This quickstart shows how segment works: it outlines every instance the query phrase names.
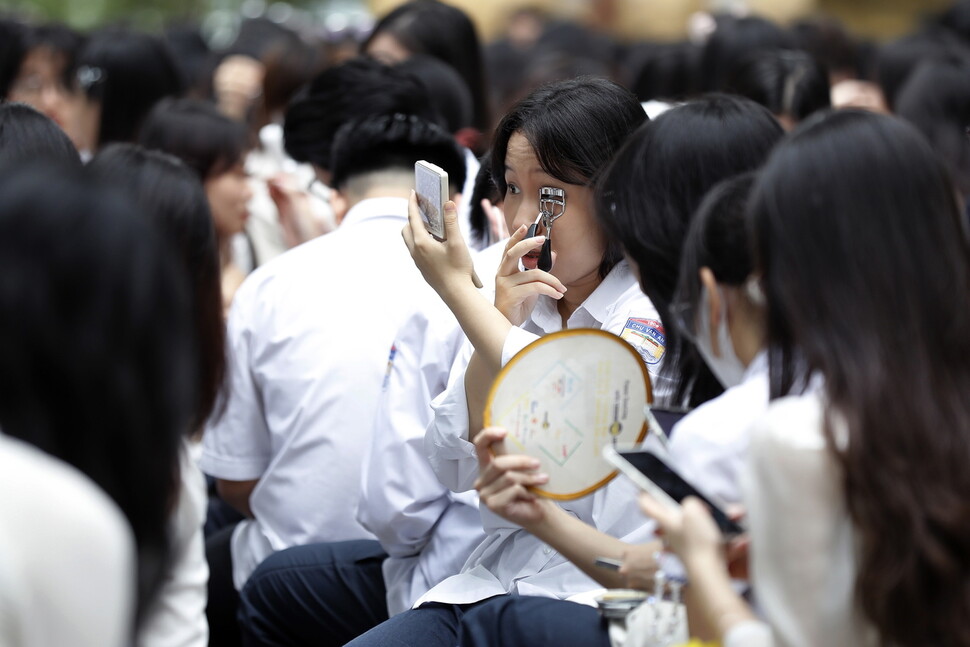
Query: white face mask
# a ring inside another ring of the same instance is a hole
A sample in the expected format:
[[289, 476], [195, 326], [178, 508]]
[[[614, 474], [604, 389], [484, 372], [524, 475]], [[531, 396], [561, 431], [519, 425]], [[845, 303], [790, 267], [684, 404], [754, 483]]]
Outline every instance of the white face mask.
[[720, 352], [720, 356], [715, 356], [713, 352], [713, 345], [710, 335], [710, 309], [707, 296], [707, 288], [703, 287], [700, 297], [700, 309], [696, 345], [703, 359], [719, 382], [727, 389], [741, 383], [746, 367], [737, 356], [733, 347], [727, 323], [726, 309], [727, 304], [723, 291], [719, 291], [721, 298], [721, 316], [717, 324], [718, 347]]

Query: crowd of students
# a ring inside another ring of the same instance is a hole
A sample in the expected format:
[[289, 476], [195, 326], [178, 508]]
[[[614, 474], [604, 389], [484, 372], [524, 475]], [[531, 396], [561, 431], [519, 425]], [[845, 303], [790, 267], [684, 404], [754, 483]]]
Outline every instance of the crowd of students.
[[[690, 635], [733, 646], [970, 645], [970, 219], [970, 2], [960, 1], [901, 39], [878, 45], [855, 39], [832, 19], [813, 19], [785, 28], [754, 16], [706, 15], [683, 43], [625, 44], [529, 9], [514, 15], [508, 37], [482, 47], [466, 14], [437, 0], [411, 0], [382, 18], [350, 59], [270, 21], [245, 21], [234, 44], [217, 52], [184, 28], [159, 36], [113, 27], [81, 35], [63, 26], [0, 21], [0, 645], [27, 646], [574, 645], [669, 645], [615, 632], [586, 597], [602, 587], [652, 589], [659, 573], [682, 578]], [[747, 533], [725, 542], [708, 509], [695, 498], [668, 509], [621, 476], [581, 499], [557, 502], [533, 491], [548, 480], [535, 458], [507, 452], [505, 428], [482, 427], [488, 389], [503, 366], [535, 339], [563, 329], [594, 328], [622, 336], [634, 322], [658, 343], [640, 351], [656, 403], [688, 412], [671, 430], [670, 460], [685, 477], [743, 520]], [[427, 160], [448, 172], [444, 242], [425, 231], [413, 190], [415, 161]], [[534, 228], [543, 187], [563, 190], [566, 210], [553, 226]], [[623, 564], [615, 572], [596, 564], [604, 557]]]

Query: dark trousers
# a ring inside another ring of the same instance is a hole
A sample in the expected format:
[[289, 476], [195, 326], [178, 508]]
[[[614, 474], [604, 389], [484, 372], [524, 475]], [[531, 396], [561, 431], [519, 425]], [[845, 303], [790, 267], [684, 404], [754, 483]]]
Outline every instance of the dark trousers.
[[375, 540], [359, 540], [343, 542], [315, 544], [290, 548], [276, 553], [263, 561], [249, 579], [240, 594], [239, 618], [245, 647], [296, 647], [304, 645], [318, 647], [340, 646], [388, 619], [385, 588], [381, 567], [387, 556]]
[[554, 599], [528, 596], [502, 595], [475, 604], [457, 605], [431, 603], [398, 615], [369, 631], [350, 643], [347, 647], [513, 647], [610, 647], [606, 626], [596, 609], [588, 606]]
[[206, 612], [210, 632], [209, 647], [240, 647], [241, 637], [236, 616], [239, 603], [239, 596], [233, 583], [231, 548], [231, 539], [236, 523], [221, 529], [206, 540], [206, 556], [209, 567], [208, 598]]

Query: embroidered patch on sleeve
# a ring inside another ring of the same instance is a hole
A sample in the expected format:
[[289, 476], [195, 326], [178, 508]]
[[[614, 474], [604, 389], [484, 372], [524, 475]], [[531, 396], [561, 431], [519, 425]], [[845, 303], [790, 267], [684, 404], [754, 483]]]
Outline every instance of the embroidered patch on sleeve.
[[642, 357], [647, 365], [658, 365], [665, 354], [666, 346], [666, 337], [664, 328], [660, 321], [653, 319], [629, 318], [626, 322], [619, 336], [632, 345]]
[[385, 375], [383, 381], [382, 386], [382, 390], [386, 390], [388, 385], [393, 367], [394, 359], [397, 353], [396, 344], [392, 344], [390, 351]]

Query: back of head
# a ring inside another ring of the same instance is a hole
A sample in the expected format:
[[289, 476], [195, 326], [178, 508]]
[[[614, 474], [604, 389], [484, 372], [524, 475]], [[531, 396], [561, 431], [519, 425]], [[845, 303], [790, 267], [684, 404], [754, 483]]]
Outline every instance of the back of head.
[[459, 192], [464, 183], [466, 173], [463, 153], [450, 135], [436, 125], [414, 116], [397, 113], [370, 117], [345, 125], [335, 137], [332, 155], [333, 188], [359, 198], [381, 180], [374, 176], [392, 174], [412, 184], [415, 161], [426, 160], [440, 167], [448, 173], [450, 190]]
[[426, 55], [415, 55], [396, 65], [398, 69], [415, 77], [425, 89], [427, 99], [440, 116], [440, 124], [450, 133], [455, 134], [465, 128], [473, 126], [474, 113], [472, 96], [465, 82], [453, 68], [437, 59]]
[[337, 131], [346, 123], [368, 116], [394, 113], [413, 114], [432, 121], [437, 118], [432, 107], [427, 100], [424, 87], [410, 75], [374, 60], [365, 58], [355, 58], [326, 70], [316, 77], [293, 101], [287, 110], [284, 125], [284, 142], [287, 153], [295, 160], [312, 164], [325, 170], [331, 169], [331, 148]]
[[0, 101], [9, 94], [11, 85], [17, 77], [21, 64], [26, 52], [23, 40], [26, 26], [11, 18], [0, 17]]
[[[784, 132], [767, 109], [747, 99], [726, 95], [712, 95], [673, 108], [640, 128], [617, 155], [597, 188], [597, 214], [605, 229], [622, 244], [629, 256], [640, 268], [641, 286], [659, 312], [662, 321], [670, 321], [670, 306], [677, 282], [683, 244], [692, 215], [707, 191], [721, 180], [759, 168]], [[677, 349], [682, 340], [676, 328], [666, 326], [668, 354], [663, 370], [677, 387], [675, 399], [695, 405], [721, 392], [720, 386], [693, 352], [680, 353]]]
[[632, 75], [631, 88], [641, 101], [660, 100], [680, 100], [690, 95], [693, 89], [692, 82], [695, 75], [694, 69], [699, 53], [697, 46], [688, 41], [675, 43], [651, 44], [645, 47], [636, 57], [636, 68]]
[[882, 89], [887, 105], [895, 112], [897, 96], [913, 71], [920, 65], [929, 61], [942, 61], [954, 58], [968, 59], [970, 52], [967, 47], [955, 37], [944, 30], [912, 34], [886, 44], [878, 49], [875, 59], [875, 72], [876, 80]]
[[147, 117], [139, 135], [138, 144], [150, 150], [158, 150], [175, 156], [196, 172], [201, 181], [224, 172], [243, 160], [247, 147], [247, 134], [244, 126], [224, 115], [212, 103], [194, 99], [166, 99], [159, 103]]
[[970, 123], [970, 62], [953, 60], [936, 62], [929, 61], [920, 65], [910, 76], [897, 96], [896, 113], [916, 127], [927, 139], [932, 147], [947, 165], [962, 196], [970, 197], [970, 138], [965, 131]]
[[813, 373], [823, 377], [827, 411], [825, 429], [830, 449], [842, 465], [842, 483], [860, 551], [855, 592], [862, 611], [880, 633], [880, 643], [907, 646], [970, 643], [970, 628], [967, 623], [970, 534], [966, 497], [970, 482], [965, 460], [970, 451], [970, 336], [970, 243], [946, 172], [920, 134], [899, 119], [862, 112], [839, 111], [809, 120], [775, 151], [761, 175], [752, 198], [751, 212], [767, 304], [773, 394], [791, 391], [792, 375], [776, 374], [796, 353], [799, 378]]
[[111, 144], [97, 154], [88, 166], [91, 172], [105, 184], [125, 191], [142, 215], [146, 216], [181, 262], [190, 284], [197, 355], [196, 382], [199, 396], [194, 414], [186, 430], [190, 434], [196, 434], [214, 410], [220, 395], [225, 368], [225, 328], [223, 319], [218, 249], [212, 218], [204, 190], [196, 173], [174, 156], [131, 144]]
[[123, 29], [111, 28], [97, 31], [91, 35], [79, 54], [77, 76], [80, 88], [89, 99], [100, 104], [100, 115], [97, 146], [114, 141], [134, 141], [143, 120], [154, 105], [163, 97], [178, 95], [182, 89], [182, 83], [176, 64], [163, 42], [155, 36]]
[[480, 42], [473, 23], [461, 9], [437, 0], [413, 0], [396, 8], [379, 20], [369, 38], [362, 46], [362, 51], [367, 52], [370, 42], [381, 34], [391, 35], [412, 54], [425, 54], [441, 60], [454, 68], [464, 80], [472, 95], [475, 114], [475, 126], [484, 132], [489, 125], [482, 56]]
[[80, 167], [80, 157], [72, 142], [56, 123], [30, 106], [19, 103], [2, 103], [0, 107], [0, 168], [17, 166], [28, 162], [44, 160], [70, 166]]
[[774, 50], [760, 53], [740, 64], [733, 74], [728, 84], [730, 91], [753, 100], [767, 108], [787, 125], [794, 125], [814, 112], [831, 106], [829, 78], [827, 70], [807, 53], [799, 51]]
[[5, 434], [21, 438], [80, 469], [113, 497], [132, 525], [139, 553], [139, 610], [144, 612], [166, 569], [169, 508], [177, 493], [180, 440], [194, 400], [193, 355], [183, 276], [144, 220], [132, 217], [133, 204], [78, 169], [41, 164], [5, 173], [0, 180], [0, 310], [0, 426]]
[[724, 91], [735, 68], [743, 61], [759, 52], [773, 50], [794, 48], [794, 38], [779, 26], [763, 18], [752, 16], [738, 18], [729, 16], [719, 16], [716, 24], [716, 28], [705, 44], [701, 53], [698, 74], [698, 89], [702, 92]]

